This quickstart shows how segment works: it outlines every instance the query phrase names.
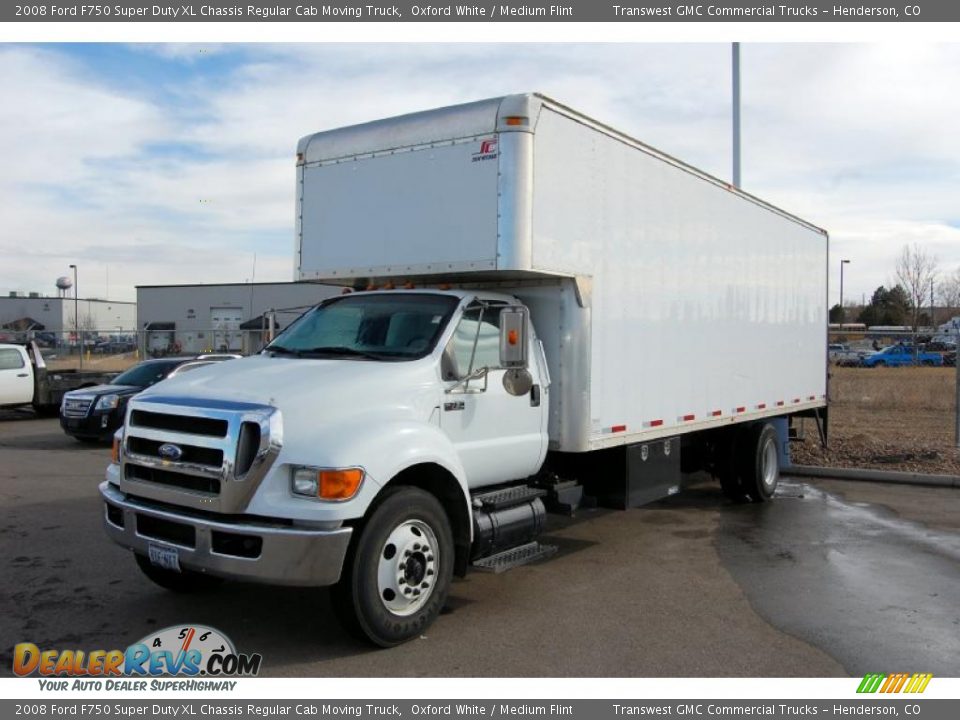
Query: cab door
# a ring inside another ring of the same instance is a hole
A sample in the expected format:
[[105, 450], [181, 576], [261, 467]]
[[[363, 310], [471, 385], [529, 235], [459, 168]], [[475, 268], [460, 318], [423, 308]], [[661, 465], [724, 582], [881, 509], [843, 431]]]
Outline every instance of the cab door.
[[11, 405], [26, 404], [32, 401], [34, 392], [32, 372], [24, 353], [20, 348], [10, 347], [0, 349], [0, 405]]
[[[441, 427], [455, 446], [471, 487], [479, 487], [531, 476], [539, 470], [547, 449], [547, 407], [546, 392], [535, 352], [539, 352], [539, 346], [530, 332], [529, 369], [533, 377], [533, 386], [530, 392], [519, 396], [509, 394], [502, 383], [506, 369], [499, 367], [500, 311], [507, 304], [498, 302], [475, 302], [466, 308], [445, 350], [441, 369], [445, 391], [441, 398]], [[489, 367], [485, 378], [463, 381], [470, 371]]]

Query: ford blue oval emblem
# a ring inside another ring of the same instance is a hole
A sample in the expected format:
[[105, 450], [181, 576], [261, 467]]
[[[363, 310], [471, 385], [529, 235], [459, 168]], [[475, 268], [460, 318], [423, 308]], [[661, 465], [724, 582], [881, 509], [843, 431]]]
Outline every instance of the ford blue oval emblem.
[[183, 452], [179, 446], [168, 443], [164, 443], [158, 449], [158, 453], [160, 457], [167, 460], [176, 461], [180, 460], [182, 458]]

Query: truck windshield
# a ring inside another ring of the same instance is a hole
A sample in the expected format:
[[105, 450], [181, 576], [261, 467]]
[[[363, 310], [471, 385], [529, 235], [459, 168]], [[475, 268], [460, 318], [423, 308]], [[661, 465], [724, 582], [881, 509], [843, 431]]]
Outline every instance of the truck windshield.
[[431, 352], [458, 304], [458, 298], [432, 294], [403, 293], [389, 294], [369, 294], [357, 293], [330, 300], [307, 312], [276, 338], [264, 351], [301, 357], [331, 357], [366, 360], [409, 360], [423, 357]]

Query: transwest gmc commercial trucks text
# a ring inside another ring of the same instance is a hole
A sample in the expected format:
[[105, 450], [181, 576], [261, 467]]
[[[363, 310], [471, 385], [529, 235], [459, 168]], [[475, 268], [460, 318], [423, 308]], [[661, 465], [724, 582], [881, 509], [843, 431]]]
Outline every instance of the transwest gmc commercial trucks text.
[[678, 492], [684, 474], [705, 469], [738, 501], [766, 502], [776, 489], [788, 418], [826, 413], [827, 236], [824, 231], [554, 101], [532, 94], [502, 97], [318, 133], [301, 139], [297, 152], [295, 265], [298, 280], [342, 284], [345, 293], [308, 310], [257, 356], [202, 369], [158, 385], [132, 398], [102, 490], [107, 534], [131, 551], [147, 576], [169, 589], [192, 590], [223, 578], [301, 586], [332, 585], [338, 614], [353, 630], [386, 647], [417, 636], [438, 616], [454, 576], [473, 566], [501, 569], [542, 557], [551, 550], [538, 542], [547, 507], [571, 510], [586, 496], [605, 505], [629, 508]]

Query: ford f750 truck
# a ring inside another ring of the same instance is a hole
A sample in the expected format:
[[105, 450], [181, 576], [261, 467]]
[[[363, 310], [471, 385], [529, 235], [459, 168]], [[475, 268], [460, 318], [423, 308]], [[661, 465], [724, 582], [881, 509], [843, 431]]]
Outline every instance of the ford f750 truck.
[[500, 569], [546, 555], [550, 549], [538, 542], [548, 507], [570, 510], [585, 497], [613, 507], [634, 507], [677, 492], [688, 472], [709, 470], [736, 501], [766, 502], [777, 488], [786, 419], [826, 412], [827, 234], [817, 227], [541, 95], [503, 97], [318, 133], [301, 139], [297, 150], [295, 266], [298, 280], [342, 284], [345, 292], [304, 313], [258, 355], [173, 379], [132, 398], [102, 488], [107, 534], [131, 550], [146, 575], [167, 588], [190, 590], [224, 578], [288, 585], [331, 586], [338, 614], [354, 630], [383, 647], [415, 637], [438, 616], [453, 578], [476, 566]]

